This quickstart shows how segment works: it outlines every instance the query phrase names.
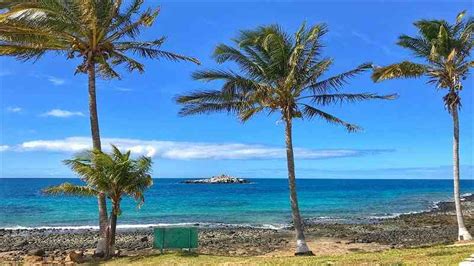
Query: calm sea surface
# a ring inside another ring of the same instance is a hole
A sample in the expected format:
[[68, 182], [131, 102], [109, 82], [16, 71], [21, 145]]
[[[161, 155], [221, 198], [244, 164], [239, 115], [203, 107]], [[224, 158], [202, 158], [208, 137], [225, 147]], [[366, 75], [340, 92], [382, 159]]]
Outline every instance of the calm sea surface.
[[[179, 179], [154, 179], [154, 185], [146, 194], [146, 203], [138, 210], [133, 201], [126, 198], [122, 203], [122, 214], [119, 219], [119, 227], [129, 227], [153, 224], [197, 223], [206, 224], [234, 224], [258, 226], [280, 226], [288, 224], [290, 220], [287, 179], [253, 179], [251, 184], [214, 185], [190, 184], [181, 184]], [[301, 210], [304, 218], [325, 221], [350, 221], [376, 217], [384, 217], [404, 213], [428, 210], [436, 201], [452, 200], [452, 180], [345, 180], [302, 179], [297, 182]], [[0, 179], [0, 228], [27, 227], [66, 227], [97, 226], [97, 202], [95, 198], [77, 197], [53, 197], [40, 194], [42, 188], [64, 182], [82, 183], [77, 179]], [[462, 193], [474, 193], [474, 180], [462, 180]]]

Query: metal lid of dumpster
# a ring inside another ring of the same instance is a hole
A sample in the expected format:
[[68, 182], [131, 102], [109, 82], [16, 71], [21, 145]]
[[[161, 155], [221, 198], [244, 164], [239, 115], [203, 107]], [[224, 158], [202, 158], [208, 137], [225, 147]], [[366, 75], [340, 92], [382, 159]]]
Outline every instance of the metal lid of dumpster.
[[165, 227], [154, 227], [154, 236], [153, 247], [161, 250], [166, 249], [190, 249], [198, 247], [198, 232], [196, 227], [186, 227], [170, 226]]

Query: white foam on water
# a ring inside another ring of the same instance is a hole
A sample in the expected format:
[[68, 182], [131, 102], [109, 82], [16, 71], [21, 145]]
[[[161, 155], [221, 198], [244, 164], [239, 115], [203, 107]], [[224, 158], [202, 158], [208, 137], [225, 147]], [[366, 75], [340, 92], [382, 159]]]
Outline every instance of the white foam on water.
[[[279, 224], [263, 224], [259, 225], [247, 224], [235, 224], [213, 223], [203, 223], [197, 222], [195, 223], [167, 223], [145, 224], [121, 224], [117, 225], [117, 229], [139, 229], [157, 227], [163, 227], [170, 226], [168, 227], [181, 226], [195, 226], [205, 228], [234, 228], [238, 227], [243, 228], [251, 228], [268, 229], [279, 230], [287, 227], [287, 225]], [[17, 226], [0, 228], [4, 230], [98, 230], [100, 226], [86, 225], [79, 225], [77, 226], [41, 226], [35, 227]]]

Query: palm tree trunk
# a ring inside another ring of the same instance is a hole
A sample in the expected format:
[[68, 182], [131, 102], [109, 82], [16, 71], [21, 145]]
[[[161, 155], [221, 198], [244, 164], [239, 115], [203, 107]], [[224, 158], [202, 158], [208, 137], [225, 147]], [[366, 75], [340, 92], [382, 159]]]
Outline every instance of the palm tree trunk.
[[[93, 149], [101, 150], [101, 146], [99, 126], [96, 98], [96, 82], [95, 63], [90, 61], [88, 69], [88, 79], [89, 105], [90, 121], [92, 137], [93, 145]], [[96, 254], [105, 254], [106, 247], [107, 243], [107, 227], [108, 222], [106, 200], [104, 193], [100, 193], [98, 197], [99, 223], [99, 239], [96, 250]]]
[[452, 114], [454, 130], [453, 145], [453, 168], [454, 190], [454, 197], [458, 227], [458, 240], [471, 240], [472, 237], [466, 228], [464, 222], [461, 205], [460, 194], [460, 185], [459, 156], [459, 126], [458, 109], [457, 104], [452, 110]]
[[106, 257], [109, 258], [114, 255], [115, 249], [115, 241], [116, 233], [117, 219], [119, 207], [117, 202], [114, 201], [110, 218], [110, 224], [109, 228], [110, 232], [110, 235], [108, 240], [107, 255]]
[[296, 188], [295, 174], [294, 157], [293, 147], [292, 140], [292, 122], [290, 114], [285, 114], [286, 136], [286, 145], [287, 161], [288, 175], [290, 195], [290, 202], [292, 211], [292, 215], [296, 236], [296, 248], [295, 255], [313, 255], [312, 251], [309, 248], [306, 243], [298, 203]]

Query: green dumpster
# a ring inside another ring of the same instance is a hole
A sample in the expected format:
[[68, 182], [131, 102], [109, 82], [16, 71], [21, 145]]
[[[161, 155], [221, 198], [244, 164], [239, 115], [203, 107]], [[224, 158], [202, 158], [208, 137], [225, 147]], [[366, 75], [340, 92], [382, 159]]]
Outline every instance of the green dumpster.
[[193, 227], [154, 227], [154, 235], [153, 248], [160, 249], [162, 253], [164, 249], [193, 249], [198, 247], [198, 233], [197, 228]]

